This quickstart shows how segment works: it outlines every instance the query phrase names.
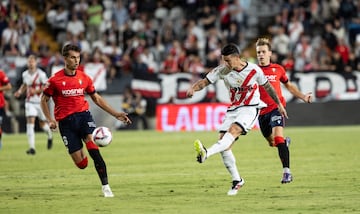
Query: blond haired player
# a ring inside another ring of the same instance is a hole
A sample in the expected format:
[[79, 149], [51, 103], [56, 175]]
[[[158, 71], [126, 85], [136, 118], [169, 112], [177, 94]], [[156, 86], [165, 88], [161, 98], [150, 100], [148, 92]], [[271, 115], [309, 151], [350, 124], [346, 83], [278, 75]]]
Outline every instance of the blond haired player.
[[[260, 92], [261, 100], [268, 105], [260, 111], [259, 122], [261, 132], [268, 142], [270, 146], [277, 147], [279, 156], [283, 167], [283, 175], [281, 181], [283, 184], [291, 182], [293, 178], [290, 169], [290, 155], [288, 146], [290, 142], [290, 138], [284, 138], [284, 133], [285, 119], [282, 114], [280, 109], [278, 109], [278, 104], [274, 102], [270, 96], [266, 92], [265, 88], [260, 87]], [[271, 63], [270, 59], [272, 54], [270, 41], [266, 38], [259, 38], [256, 43], [256, 51], [258, 63], [264, 74], [275, 90], [283, 106], [286, 106], [286, 102], [281, 90], [281, 84], [283, 84], [292, 95], [310, 104], [312, 97], [311, 93], [304, 94], [293, 84], [292, 84], [287, 76], [284, 68], [280, 64]]]

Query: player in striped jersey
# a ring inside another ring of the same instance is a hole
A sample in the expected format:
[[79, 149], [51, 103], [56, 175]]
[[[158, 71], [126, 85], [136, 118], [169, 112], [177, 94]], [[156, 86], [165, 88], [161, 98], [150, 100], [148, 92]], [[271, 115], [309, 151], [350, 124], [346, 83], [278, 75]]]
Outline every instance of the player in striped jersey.
[[46, 133], [48, 138], [47, 143], [47, 148], [50, 149], [52, 148], [52, 132], [41, 109], [40, 104], [40, 97], [42, 93], [44, 85], [48, 79], [46, 73], [42, 69], [38, 68], [37, 63], [37, 57], [34, 55], [29, 55], [27, 63], [28, 69], [22, 73], [22, 80], [23, 82], [19, 89], [15, 92], [14, 97], [19, 98], [26, 90], [25, 107], [25, 114], [27, 122], [26, 127], [26, 131], [28, 139], [29, 149], [25, 152], [30, 155], [36, 155], [35, 144], [35, 125], [36, 117], [38, 117], [39, 122], [40, 126]]
[[238, 191], [244, 184], [244, 179], [241, 178], [236, 166], [235, 157], [232, 152], [231, 147], [234, 142], [240, 135], [244, 135], [252, 129], [256, 122], [260, 111], [265, 105], [260, 99], [259, 87], [262, 85], [277, 104], [280, 112], [285, 117], [287, 117], [287, 113], [276, 94], [276, 92], [266, 78], [259, 66], [253, 63], [244, 61], [240, 58], [240, 52], [238, 48], [235, 44], [228, 44], [222, 48], [221, 52], [223, 63], [209, 72], [205, 78], [198, 81], [191, 86], [187, 91], [187, 96], [192, 97], [195, 92], [201, 90], [210, 84], [214, 83], [218, 80], [223, 80], [229, 92], [230, 100], [231, 103], [227, 111], [223, 122], [219, 130], [219, 138], [217, 142], [207, 149], [202, 144], [199, 140], [195, 140], [194, 145], [197, 155], [197, 159], [199, 163], [203, 163], [206, 159], [215, 154], [220, 152], [225, 166], [231, 175], [232, 179], [232, 186], [227, 195], [236, 195]]

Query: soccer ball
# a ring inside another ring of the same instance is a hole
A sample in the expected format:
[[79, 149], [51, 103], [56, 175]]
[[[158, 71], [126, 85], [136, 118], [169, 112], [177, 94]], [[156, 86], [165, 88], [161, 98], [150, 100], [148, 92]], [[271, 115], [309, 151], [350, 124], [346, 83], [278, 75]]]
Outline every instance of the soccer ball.
[[102, 126], [96, 128], [95, 129], [92, 134], [93, 139], [95, 143], [96, 144], [101, 147], [103, 147], [107, 146], [111, 143], [112, 139], [112, 133], [110, 129], [106, 127]]

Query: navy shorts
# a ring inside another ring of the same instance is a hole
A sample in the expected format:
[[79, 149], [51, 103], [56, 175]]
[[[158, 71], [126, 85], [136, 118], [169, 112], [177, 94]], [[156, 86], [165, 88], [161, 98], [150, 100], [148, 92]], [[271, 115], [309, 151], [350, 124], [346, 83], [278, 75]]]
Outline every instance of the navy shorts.
[[272, 128], [278, 126], [282, 126], [283, 128], [285, 124], [284, 120], [285, 122], [284, 118], [278, 110], [279, 109], [276, 109], [264, 115], [260, 115], [258, 120], [259, 120], [260, 129], [264, 137], [269, 137], [272, 133]]
[[92, 133], [96, 126], [94, 119], [89, 111], [82, 112], [76, 113], [70, 115], [63, 119], [58, 122], [59, 126], [60, 133], [64, 144], [67, 147], [69, 155], [70, 154], [83, 148], [83, 141], [87, 135]]

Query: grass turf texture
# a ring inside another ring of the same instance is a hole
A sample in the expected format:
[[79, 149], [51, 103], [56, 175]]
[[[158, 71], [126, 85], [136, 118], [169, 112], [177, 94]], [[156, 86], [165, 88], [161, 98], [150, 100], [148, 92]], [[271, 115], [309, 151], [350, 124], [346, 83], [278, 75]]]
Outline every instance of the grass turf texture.
[[115, 198], [102, 198], [100, 183], [91, 160], [86, 170], [80, 170], [75, 167], [60, 140], [59, 133], [55, 133], [54, 148], [47, 152], [45, 133], [36, 133], [37, 153], [34, 157], [26, 155], [27, 143], [25, 134], [3, 136], [3, 147], [0, 151], [0, 213], [133, 213], [276, 213], [360, 213], [360, 206], [358, 202], [360, 195], [360, 139], [360, 126], [344, 126], [342, 127], [288, 127], [285, 134], [292, 137], [291, 150], [291, 166], [295, 181], [289, 184], [280, 184], [282, 168], [275, 148], [270, 148], [259, 131], [253, 130], [246, 136], [239, 139], [233, 148], [241, 175], [245, 178], [246, 184], [235, 197], [225, 195], [231, 184], [230, 176], [224, 167], [219, 155], [215, 155], [202, 164], [196, 162], [193, 141], [199, 137], [205, 146], [211, 145], [217, 137], [217, 132], [194, 132], [164, 133], [152, 131], [122, 131], [114, 132], [113, 142], [110, 146], [100, 149], [107, 163], [110, 184], [115, 195]]

